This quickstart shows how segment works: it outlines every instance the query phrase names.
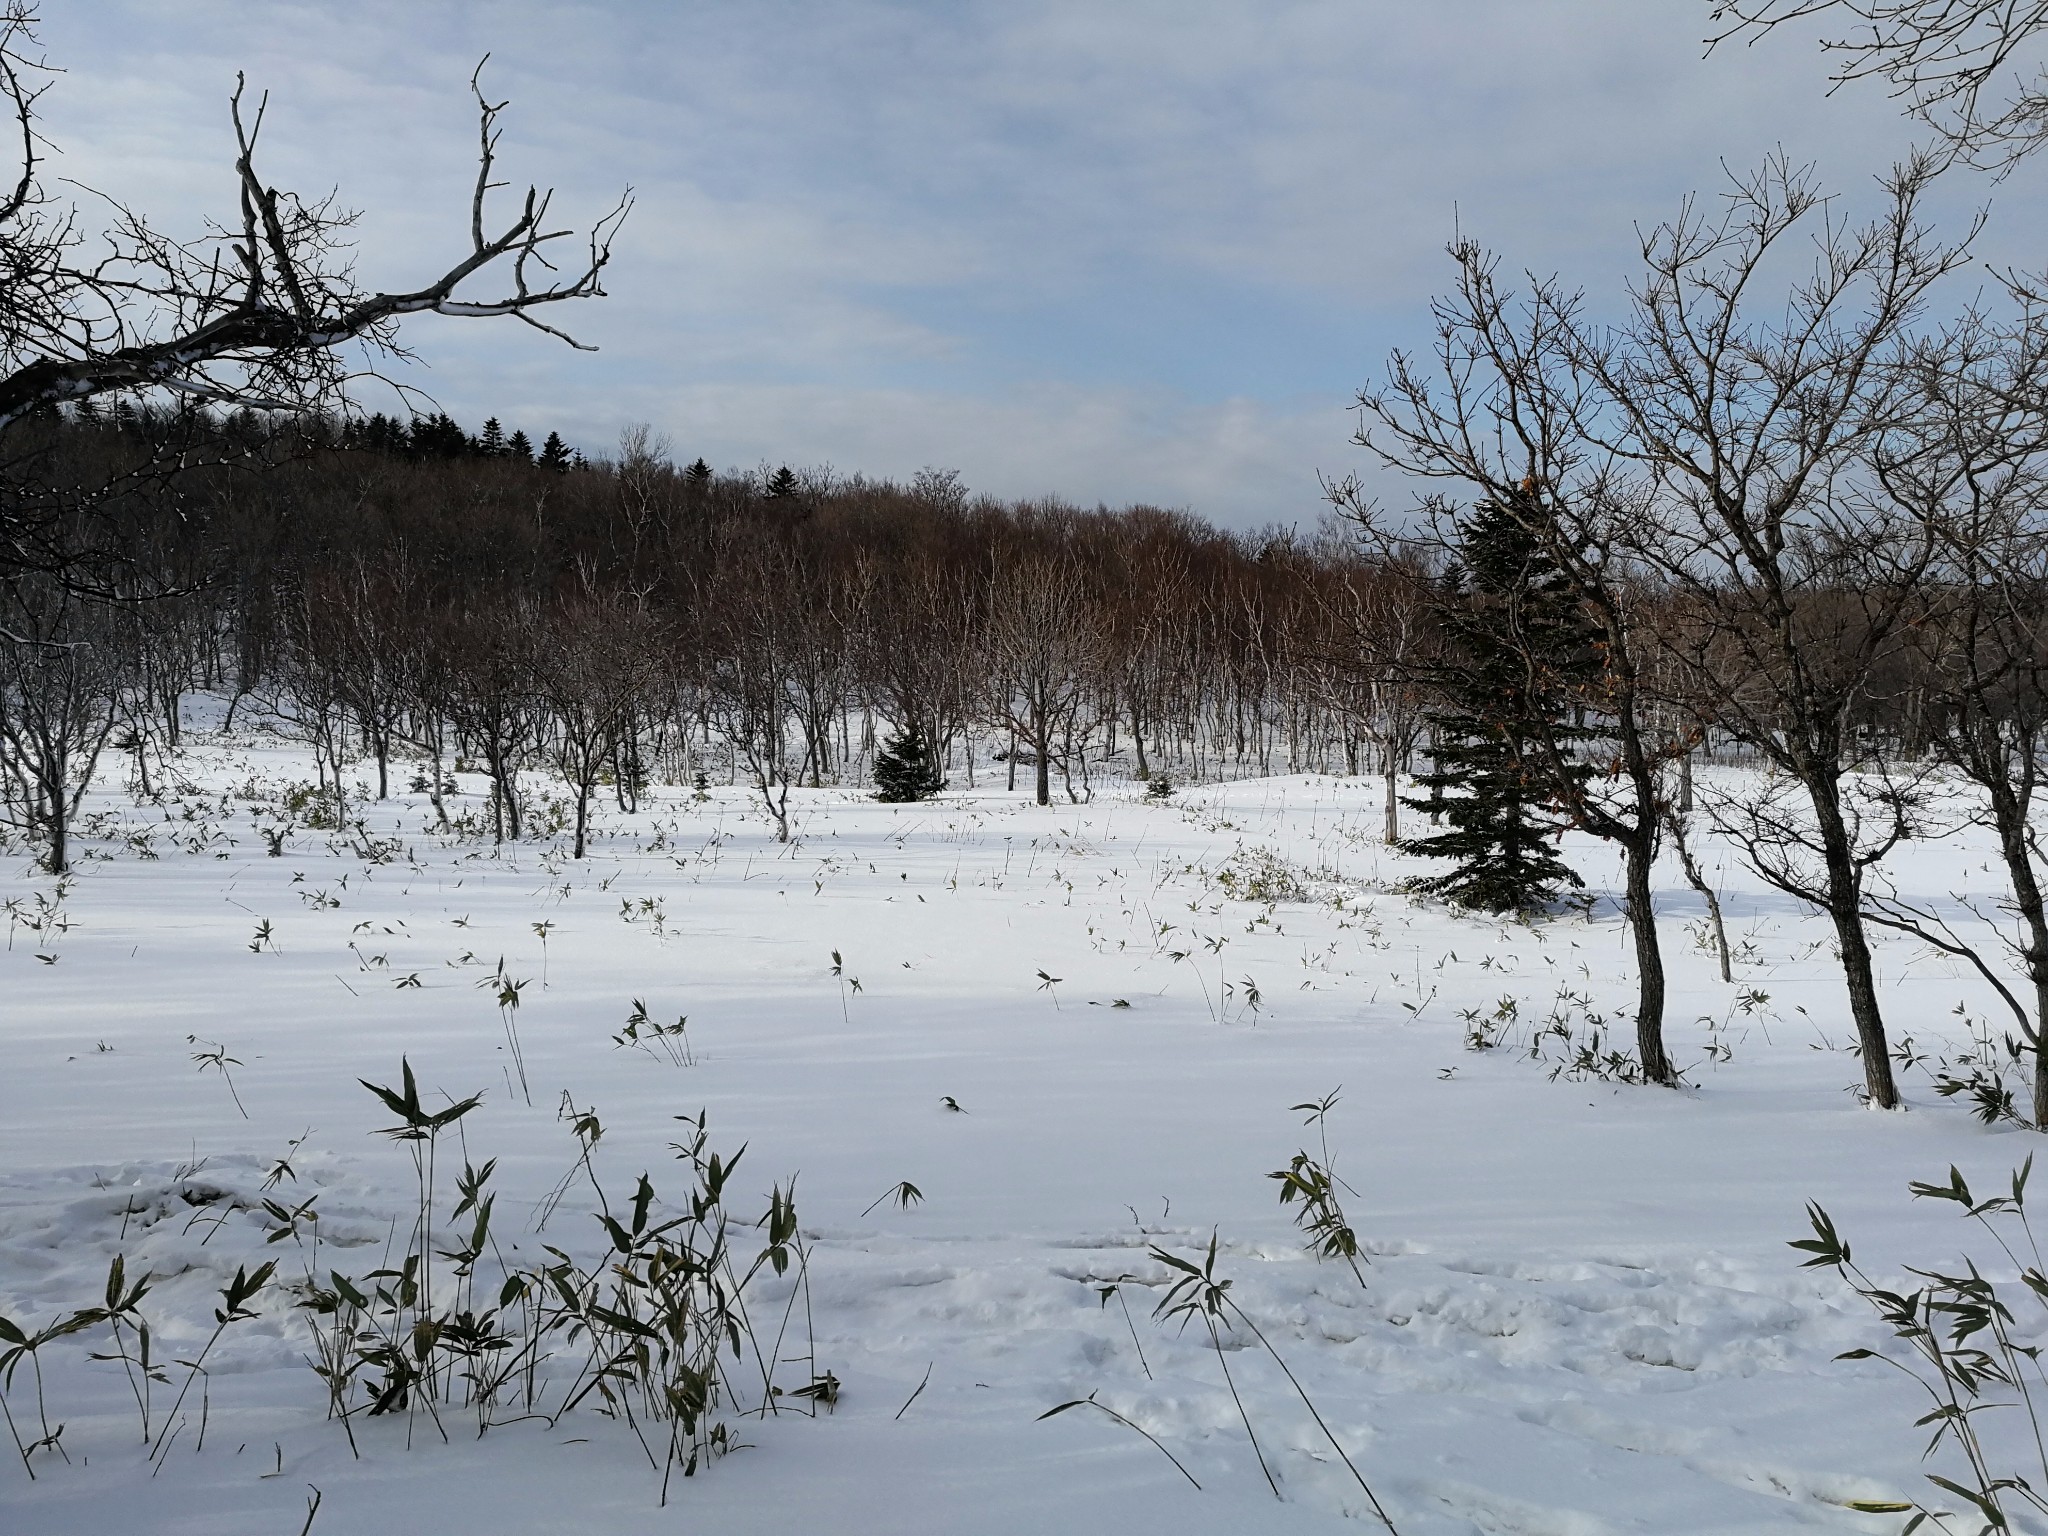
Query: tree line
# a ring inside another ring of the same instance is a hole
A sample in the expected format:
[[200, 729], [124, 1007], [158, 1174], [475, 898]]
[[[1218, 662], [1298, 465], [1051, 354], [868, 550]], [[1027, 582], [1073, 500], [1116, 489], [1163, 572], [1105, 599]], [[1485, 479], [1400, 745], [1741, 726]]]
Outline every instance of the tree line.
[[[752, 783], [776, 806], [786, 785], [863, 781], [885, 735], [912, 727], [948, 772], [1022, 774], [1040, 804], [1084, 798], [1106, 763], [1148, 779], [1299, 770], [1400, 772], [1416, 739], [1415, 683], [1367, 665], [1376, 628], [1420, 623], [1374, 554], [1340, 532], [1233, 534], [1155, 507], [1109, 510], [971, 496], [952, 473], [927, 471], [907, 486], [820, 471], [713, 472], [701, 461], [680, 467], [642, 430], [599, 462], [555, 464], [506, 451], [417, 452], [339, 423], [135, 412], [121, 420], [75, 413], [46, 422], [46, 476], [110, 483], [178, 446], [179, 476], [94, 501], [95, 535], [74, 537], [64, 571], [18, 572], [4, 596], [16, 665], [9, 696], [97, 694], [96, 719], [140, 753], [176, 743], [178, 697], [202, 686], [298, 723], [331, 767], [357, 751], [374, 761], [382, 795], [394, 754], [479, 762], [490, 776], [493, 835], [520, 835], [522, 769], [553, 766], [578, 790], [579, 829], [600, 778], [624, 804], [650, 773], [683, 782], [714, 768]], [[76, 768], [31, 795], [49, 842], [76, 795]], [[96, 604], [89, 589], [137, 600]]]

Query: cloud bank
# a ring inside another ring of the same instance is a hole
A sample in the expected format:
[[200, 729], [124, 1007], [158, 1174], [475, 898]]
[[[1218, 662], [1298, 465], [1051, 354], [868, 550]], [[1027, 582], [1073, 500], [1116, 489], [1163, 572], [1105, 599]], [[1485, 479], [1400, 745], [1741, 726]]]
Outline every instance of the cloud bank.
[[[521, 328], [424, 321], [408, 334], [428, 365], [406, 375], [461, 419], [560, 430], [592, 452], [641, 419], [718, 465], [821, 464], [900, 478], [927, 464], [956, 467], [978, 491], [1182, 506], [1236, 527], [1315, 518], [1317, 472], [1361, 468], [1345, 406], [1394, 345], [1426, 346], [1443, 245], [1457, 229], [1501, 250], [1509, 267], [1567, 273], [1601, 303], [1619, 294], [1638, 227], [1781, 145], [1854, 199], [1910, 136], [1874, 92], [1826, 99], [1823, 61], [1789, 40], [1701, 59], [1705, 0], [1279, 0], [1259, 7], [1159, 0], [917, 4], [865, 0], [584, 4], [101, 2], [52, 12], [46, 42], [68, 74], [46, 103], [58, 170], [189, 232], [232, 206], [225, 101], [238, 69], [273, 96], [264, 154], [271, 179], [363, 208], [359, 266], [368, 282], [402, 283], [462, 247], [473, 141], [465, 81], [487, 51], [492, 93], [512, 98], [505, 166], [560, 190], [562, 210], [587, 220], [629, 181], [639, 190], [606, 301], [573, 317], [598, 356], [573, 353]], [[1990, 246], [2037, 266], [2041, 233], [2025, 183], [2005, 188]]]

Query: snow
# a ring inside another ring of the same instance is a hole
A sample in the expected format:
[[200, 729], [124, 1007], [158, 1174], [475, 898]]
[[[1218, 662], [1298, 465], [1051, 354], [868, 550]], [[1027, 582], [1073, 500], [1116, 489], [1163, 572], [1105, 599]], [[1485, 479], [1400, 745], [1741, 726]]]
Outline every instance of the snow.
[[[1847, 1501], [1923, 1497], [1919, 1400], [1882, 1362], [1834, 1359], [1886, 1339], [1861, 1303], [1785, 1247], [1818, 1200], [1877, 1275], [1953, 1258], [1970, 1240], [1953, 1209], [1907, 1199], [1909, 1178], [2001, 1182], [2034, 1144], [2029, 1132], [1983, 1126], [1909, 1070], [1907, 1114], [1867, 1112], [1826, 926], [1704, 847], [1747, 955], [1730, 987], [1686, 933], [1701, 907], [1671, 866], [1661, 896], [1672, 974], [1671, 1041], [1694, 1086], [1678, 1093], [1560, 1075], [1516, 1049], [1466, 1050], [1467, 1020], [1515, 999], [1517, 1041], [1568, 992], [1611, 1020], [1632, 1004], [1628, 940], [1611, 900], [1534, 927], [1461, 918], [1392, 891], [1414, 863], [1378, 847], [1378, 781], [1295, 777], [1191, 787], [1157, 805], [1134, 784], [1045, 810], [993, 787], [889, 807], [844, 789], [796, 792], [796, 843], [779, 847], [744, 789], [660, 788], [636, 817], [605, 811], [591, 858], [435, 835], [424, 796], [364, 804], [372, 832], [404, 847], [381, 864], [300, 825], [272, 859], [258, 830], [312, 762], [286, 740], [193, 732], [165, 803], [137, 805], [110, 776], [87, 803], [96, 823], [55, 925], [27, 927], [55, 887], [17, 848], [0, 880], [17, 916], [0, 969], [0, 1314], [34, 1326], [98, 1301], [111, 1257], [157, 1277], [144, 1305], [161, 1357], [190, 1358], [236, 1265], [300, 1265], [293, 1242], [267, 1244], [263, 1199], [319, 1193], [323, 1267], [373, 1269], [410, 1216], [412, 1167], [359, 1079], [395, 1084], [403, 1056], [433, 1094], [485, 1096], [460, 1128], [470, 1156], [498, 1158], [499, 1233], [529, 1259], [544, 1241], [599, 1252], [588, 1192], [574, 1187], [542, 1235], [529, 1229], [576, 1156], [561, 1097], [603, 1118], [595, 1159], [608, 1187], [678, 1187], [675, 1117], [706, 1112], [714, 1146], [747, 1149], [734, 1203], [751, 1213], [791, 1173], [808, 1238], [817, 1361], [844, 1384], [833, 1411], [738, 1421], [745, 1448], [659, 1496], [660, 1481], [625, 1428], [591, 1411], [440, 1436], [404, 1415], [355, 1420], [360, 1460], [327, 1414], [291, 1295], [273, 1287], [210, 1355], [204, 1449], [194, 1411], [154, 1474], [122, 1372], [94, 1333], [46, 1349], [47, 1395], [68, 1456], [0, 1463], [0, 1531], [295, 1533], [318, 1487], [317, 1536], [390, 1531], [1301, 1532], [1380, 1528], [1284, 1374], [1239, 1330], [1221, 1361], [1204, 1332], [1149, 1317], [1169, 1278], [1152, 1245], [1198, 1261], [1214, 1230], [1231, 1295], [1270, 1339], [1406, 1536], [1897, 1530], [1901, 1517], [1850, 1512]], [[1369, 1261], [1363, 1277], [1310, 1256], [1268, 1176], [1317, 1137], [1289, 1107], [1342, 1088], [1327, 1133]], [[1875, 939], [1893, 1031], [1952, 1052], [1999, 1006], [1982, 983], [1902, 937]], [[1905, 895], [1996, 890], [1989, 839], [1965, 828], [1896, 860]], [[636, 998], [657, 1021], [687, 1014], [692, 1066], [612, 1044]], [[500, 961], [525, 987], [516, 1017], [533, 1103], [521, 1096], [489, 978]], [[1296, 872], [1300, 898], [1268, 904], [1226, 894], [1277, 864]], [[1285, 1497], [1269, 1493], [1219, 1368], [1227, 1360]], [[1044, 1411], [1090, 1393], [1152, 1434], [1203, 1486], [1104, 1413]], [[1596, 891], [1619, 885], [1611, 854], [1574, 838], [1569, 851]], [[265, 1173], [298, 1137], [294, 1179], [266, 1192]], [[907, 1179], [922, 1203], [872, 1202]], [[233, 1077], [194, 1063], [217, 1042]]]

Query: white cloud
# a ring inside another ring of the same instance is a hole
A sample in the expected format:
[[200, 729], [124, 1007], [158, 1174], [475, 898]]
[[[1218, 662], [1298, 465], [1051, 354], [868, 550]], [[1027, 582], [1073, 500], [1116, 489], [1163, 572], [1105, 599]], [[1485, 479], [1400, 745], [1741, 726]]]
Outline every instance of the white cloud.
[[[439, 4], [107, 0], [52, 11], [47, 37], [69, 74], [48, 102], [60, 168], [187, 229], [231, 204], [225, 97], [238, 67], [275, 93], [264, 158], [272, 179], [363, 206], [362, 275], [407, 282], [461, 246], [474, 140], [465, 81], [487, 49], [492, 92], [509, 96], [506, 168], [564, 189], [558, 211], [587, 220], [628, 180], [641, 192], [605, 302], [573, 317], [575, 331], [606, 349], [591, 359], [516, 328], [420, 324], [408, 338], [435, 366], [420, 379], [458, 416], [557, 425], [602, 448], [626, 420], [646, 417], [718, 463], [812, 461], [893, 474], [944, 462], [998, 493], [1178, 503], [1239, 522], [1313, 514], [1314, 470], [1349, 466], [1346, 380], [1364, 384], [1386, 345], [1423, 342], [1454, 216], [1518, 267], [1561, 271], [1613, 295], [1632, 248], [1632, 229], [1781, 142], [1855, 192], [1909, 137], [1875, 91], [1823, 100], [1823, 61], [1784, 42], [1699, 60], [1706, 0], [1278, 0], [1254, 7], [1214, 0], [794, 0], [790, 3]], [[1996, 249], [2037, 262], [2031, 180], [2005, 188]]]

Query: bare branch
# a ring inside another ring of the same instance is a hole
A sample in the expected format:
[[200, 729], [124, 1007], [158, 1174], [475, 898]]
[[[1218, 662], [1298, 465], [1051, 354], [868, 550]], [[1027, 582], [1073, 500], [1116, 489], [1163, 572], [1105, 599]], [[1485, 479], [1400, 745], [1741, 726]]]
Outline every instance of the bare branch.
[[[75, 261], [75, 214], [40, 215], [32, 89], [23, 83], [21, 42], [33, 38], [33, 12], [18, 2], [0, 15], [0, 97], [10, 104], [24, 135], [24, 174], [15, 192], [0, 204], [0, 284], [12, 301], [0, 307], [0, 429], [32, 412], [109, 393], [166, 389], [191, 398], [262, 409], [305, 408], [334, 403], [348, 374], [336, 354], [350, 344], [402, 358], [395, 329], [408, 316], [430, 313], [459, 318], [515, 318], [580, 350], [595, 350], [532, 312], [549, 305], [600, 297], [613, 242], [633, 202], [630, 189], [589, 229], [584, 260], [566, 273], [547, 260], [545, 247], [571, 237], [571, 229], [544, 227], [553, 194], [529, 186], [513, 216], [490, 234], [490, 207], [505, 103], [483, 95], [481, 62], [469, 83], [478, 114], [478, 170], [469, 206], [470, 250], [438, 275], [413, 288], [364, 292], [354, 281], [345, 237], [355, 215], [265, 184], [257, 154], [269, 104], [264, 96], [245, 114], [242, 77], [229, 101], [239, 205], [233, 227], [192, 242], [161, 235], [133, 210], [114, 204], [106, 254], [88, 266]], [[472, 298], [467, 285], [493, 268], [504, 268], [508, 291]]]
[[1848, 30], [1822, 36], [1820, 46], [1834, 61], [1834, 86], [1870, 79], [1881, 81], [1909, 112], [1940, 134], [1956, 157], [2002, 173], [2048, 141], [2048, 80], [2042, 73], [2041, 45], [2048, 36], [2048, 5], [2041, 0], [1714, 0], [1709, 18], [1720, 29], [1707, 39], [1708, 52], [1735, 39], [1750, 44], [1789, 24], [1815, 18], [1845, 20]]

